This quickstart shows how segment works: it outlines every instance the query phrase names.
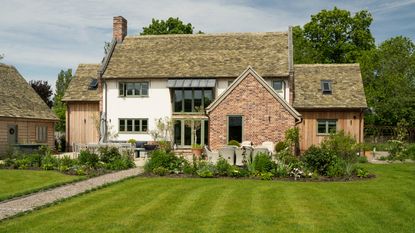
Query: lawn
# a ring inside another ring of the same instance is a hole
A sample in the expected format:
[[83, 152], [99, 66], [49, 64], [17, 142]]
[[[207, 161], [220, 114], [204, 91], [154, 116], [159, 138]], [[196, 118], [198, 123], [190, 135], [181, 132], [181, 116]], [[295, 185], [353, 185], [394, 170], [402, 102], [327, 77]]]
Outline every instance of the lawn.
[[73, 198], [57, 205], [42, 209], [23, 216], [0, 222], [0, 232], [177, 232], [415, 232], [415, 164], [388, 164], [386, 165], [365, 165], [369, 170], [377, 175], [376, 179], [350, 182], [295, 182], [217, 179], [209, 179], [143, 178], [134, 178], [79, 197]]
[[0, 200], [7, 199], [11, 197], [20, 195], [44, 188], [54, 186], [80, 178], [80, 177], [65, 175], [64, 174], [52, 171], [21, 170], [14, 170], [0, 169]]

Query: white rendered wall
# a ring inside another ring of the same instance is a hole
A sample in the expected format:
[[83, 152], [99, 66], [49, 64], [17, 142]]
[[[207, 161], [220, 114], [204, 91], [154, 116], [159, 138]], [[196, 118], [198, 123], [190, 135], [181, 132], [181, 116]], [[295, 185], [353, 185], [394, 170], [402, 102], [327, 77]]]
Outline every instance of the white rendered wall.
[[[153, 79], [144, 81], [149, 81], [149, 93], [148, 97], [119, 97], [118, 92], [118, 81], [112, 80], [107, 80], [107, 116], [109, 132], [118, 133], [118, 137], [111, 139], [114, 140], [127, 140], [132, 138], [138, 141], [151, 141], [153, 140], [149, 132], [155, 129], [155, 120], [161, 118], [172, 116], [172, 109], [169, 90], [167, 87], [167, 79]], [[148, 119], [148, 133], [132, 133], [118, 132], [119, 126], [119, 118], [144, 118]]]

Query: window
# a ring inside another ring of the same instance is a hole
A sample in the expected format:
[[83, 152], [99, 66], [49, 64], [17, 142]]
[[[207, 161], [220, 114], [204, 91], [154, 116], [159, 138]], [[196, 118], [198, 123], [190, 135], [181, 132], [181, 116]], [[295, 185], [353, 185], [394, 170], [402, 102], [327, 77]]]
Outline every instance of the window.
[[88, 87], [89, 90], [96, 90], [98, 86], [98, 80], [96, 79], [92, 79]]
[[174, 143], [178, 147], [189, 147], [193, 144], [199, 144], [203, 145], [207, 144], [208, 140], [208, 121], [203, 119], [178, 119], [174, 121]]
[[119, 96], [137, 96], [139, 97], [148, 96], [148, 92], [149, 84], [148, 82], [120, 82], [119, 85]]
[[275, 91], [283, 98], [285, 99], [285, 82], [282, 80], [276, 80], [272, 81], [272, 86]]
[[130, 132], [143, 133], [148, 131], [148, 119], [119, 119], [119, 132]]
[[337, 128], [337, 120], [318, 120], [317, 123], [317, 134], [329, 134], [333, 132], [336, 132]]
[[200, 112], [204, 110], [213, 100], [213, 91], [210, 89], [196, 88], [191, 89], [172, 89], [173, 105], [173, 109], [175, 113], [182, 112]]
[[228, 116], [228, 133], [227, 138], [228, 142], [232, 140], [233, 140], [237, 141], [241, 143], [243, 138], [243, 117], [241, 116]]
[[331, 80], [321, 80], [321, 89], [323, 94], [332, 94], [332, 87], [331, 83], [332, 84]]
[[47, 142], [47, 126], [36, 126], [36, 141], [39, 142]]

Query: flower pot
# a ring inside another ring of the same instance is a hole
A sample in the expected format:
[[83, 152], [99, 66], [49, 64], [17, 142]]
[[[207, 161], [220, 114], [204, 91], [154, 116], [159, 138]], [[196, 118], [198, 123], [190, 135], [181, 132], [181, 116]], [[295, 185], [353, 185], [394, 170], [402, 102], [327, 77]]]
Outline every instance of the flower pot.
[[195, 157], [200, 158], [202, 154], [203, 149], [201, 148], [192, 148], [192, 153]]

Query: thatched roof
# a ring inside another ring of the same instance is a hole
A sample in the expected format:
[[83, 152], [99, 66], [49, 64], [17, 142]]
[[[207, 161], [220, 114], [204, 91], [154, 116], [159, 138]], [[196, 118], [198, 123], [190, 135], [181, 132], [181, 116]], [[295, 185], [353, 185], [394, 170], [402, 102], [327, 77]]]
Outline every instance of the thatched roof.
[[[295, 87], [295, 97], [293, 105], [296, 108], [304, 109], [319, 108], [366, 108], [367, 106], [359, 65], [357, 64], [313, 64], [305, 65], [294, 65]], [[332, 84], [332, 94], [323, 94], [321, 90], [321, 80], [331, 80]]]
[[289, 72], [288, 32], [268, 32], [266, 33], [238, 33], [216, 34], [170, 35], [135, 36], [127, 36], [122, 43], [117, 43], [104, 73], [103, 78], [168, 78], [193, 77], [197, 78], [212, 77], [238, 77], [246, 67], [251, 66], [263, 77], [274, 76], [288, 76]]
[[63, 98], [63, 101], [98, 101], [100, 100], [99, 96], [98, 89], [90, 89], [89, 86], [92, 80], [97, 78], [97, 72], [100, 66], [99, 64], [80, 64], [77, 69], [75, 75], [72, 79], [67, 89]]
[[0, 117], [10, 117], [23, 118], [40, 119], [57, 120], [57, 118], [48, 106], [22, 76], [15, 67], [3, 64], [0, 63]]

